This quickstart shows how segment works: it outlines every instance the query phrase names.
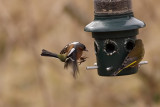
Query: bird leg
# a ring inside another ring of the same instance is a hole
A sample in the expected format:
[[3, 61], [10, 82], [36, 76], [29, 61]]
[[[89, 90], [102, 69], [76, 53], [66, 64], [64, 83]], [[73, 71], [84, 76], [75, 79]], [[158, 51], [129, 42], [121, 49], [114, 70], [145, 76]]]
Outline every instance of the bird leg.
[[80, 66], [81, 63], [86, 61], [86, 57], [87, 58], [89, 57], [82, 56], [82, 58], [81, 56], [79, 60], [81, 61], [78, 62]]

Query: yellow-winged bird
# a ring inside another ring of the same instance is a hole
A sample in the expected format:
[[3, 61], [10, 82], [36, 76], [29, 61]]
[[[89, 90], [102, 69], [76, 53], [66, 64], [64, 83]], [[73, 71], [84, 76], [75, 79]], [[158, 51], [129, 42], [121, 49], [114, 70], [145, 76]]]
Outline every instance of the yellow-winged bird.
[[137, 39], [135, 42], [135, 45], [133, 49], [132, 49], [124, 60], [121, 67], [115, 72], [114, 71], [113, 76], [115, 76], [119, 74], [120, 72], [129, 67], [133, 67], [138, 66], [139, 62], [143, 59], [144, 55], [145, 52], [143, 43], [141, 39]]

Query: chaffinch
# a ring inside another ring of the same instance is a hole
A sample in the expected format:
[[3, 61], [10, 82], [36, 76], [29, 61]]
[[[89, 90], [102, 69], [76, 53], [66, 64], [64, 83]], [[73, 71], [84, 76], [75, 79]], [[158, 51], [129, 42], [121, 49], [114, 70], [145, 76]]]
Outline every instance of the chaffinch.
[[68, 44], [61, 50], [60, 54], [53, 53], [48, 51], [44, 49], [42, 51], [41, 56], [44, 56], [53, 57], [57, 58], [63, 62], [64, 62], [64, 68], [68, 68], [68, 66], [71, 66], [73, 71], [73, 77], [76, 78], [78, 72], [79, 72], [77, 63], [82, 64], [80, 63], [85, 62], [87, 57], [82, 57], [83, 51], [88, 51], [85, 46], [85, 45], [79, 42], [73, 42], [69, 44]]

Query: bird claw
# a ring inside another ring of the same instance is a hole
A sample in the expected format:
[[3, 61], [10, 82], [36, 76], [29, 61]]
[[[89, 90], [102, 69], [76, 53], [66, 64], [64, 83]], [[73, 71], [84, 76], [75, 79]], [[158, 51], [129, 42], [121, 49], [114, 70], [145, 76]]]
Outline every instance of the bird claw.
[[84, 61], [77, 62], [80, 66], [81, 64], [81, 63], [86, 61], [87, 60], [82, 60]]
[[86, 58], [89, 58], [87, 57], [81, 57], [79, 62], [78, 63], [80, 66], [81, 64], [81, 63], [86, 61]]
[[80, 63], [87, 61], [85, 60], [81, 60], [80, 62], [76, 62], [80, 65], [82, 64]]

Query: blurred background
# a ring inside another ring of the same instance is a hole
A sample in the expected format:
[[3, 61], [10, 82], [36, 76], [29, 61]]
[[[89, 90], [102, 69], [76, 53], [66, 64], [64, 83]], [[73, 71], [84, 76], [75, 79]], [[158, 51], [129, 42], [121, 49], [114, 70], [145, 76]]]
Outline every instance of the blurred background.
[[[160, 51], [159, 47], [160, 45], [160, 11], [159, 13], [160, 0], [132, 0], [133, 4], [133, 9], [135, 17], [145, 22], [147, 26], [140, 30], [138, 37], [142, 39], [144, 43], [146, 52], [143, 60], [149, 61], [149, 64], [142, 66], [137, 74], [128, 76], [114, 77], [99, 77], [96, 70], [88, 71], [84, 69], [88, 65], [92, 65], [97, 61], [94, 54], [93, 39], [90, 33], [84, 32], [84, 27], [93, 20], [93, 0], [0, 0], [0, 107], [136, 107], [160, 107], [160, 57], [159, 59]], [[88, 60], [80, 65], [80, 74], [76, 80], [74, 80], [70, 72], [63, 69], [63, 63], [58, 60], [52, 58], [42, 57], [40, 55], [42, 48], [46, 49], [58, 54], [65, 45], [74, 41], [79, 41], [85, 44], [89, 51], [90, 52], [84, 54], [89, 57]]]

